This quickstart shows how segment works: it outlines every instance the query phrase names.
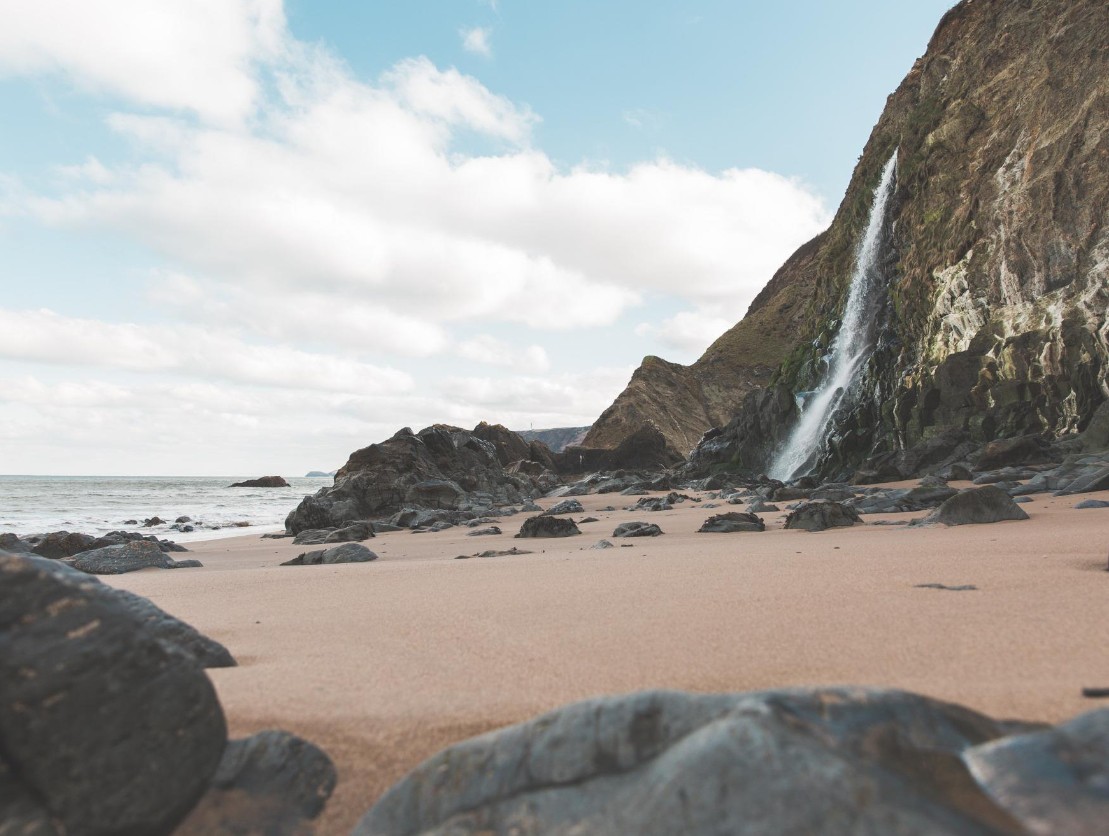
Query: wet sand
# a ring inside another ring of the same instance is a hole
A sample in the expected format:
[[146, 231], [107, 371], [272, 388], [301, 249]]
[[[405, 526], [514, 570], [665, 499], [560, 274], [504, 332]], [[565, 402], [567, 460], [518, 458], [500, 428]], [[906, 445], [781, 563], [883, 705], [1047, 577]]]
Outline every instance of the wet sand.
[[[283, 568], [277, 564], [311, 548], [253, 535], [188, 545], [204, 569], [134, 573], [104, 580], [139, 593], [228, 646], [241, 666], [211, 672], [234, 736], [276, 727], [297, 733], [325, 748], [340, 770], [340, 784], [321, 820], [319, 833], [345, 833], [380, 794], [423, 758], [456, 741], [586, 697], [653, 688], [731, 691], [810, 685], [851, 684], [902, 688], [960, 703], [995, 716], [1055, 722], [1106, 703], [1080, 697], [1083, 686], [1109, 686], [1109, 571], [1109, 509], [1074, 510], [1081, 498], [1109, 499], [1109, 491], [1068, 497], [1034, 496], [1027, 521], [947, 528], [864, 525], [815, 533], [781, 530], [784, 513], [763, 514], [768, 532], [702, 535], [695, 531], [708, 515], [745, 507], [685, 502], [666, 512], [600, 511], [609, 504], [621, 509], [638, 499], [611, 494], [578, 498], [598, 522], [582, 524], [582, 536], [551, 540], [513, 539], [526, 514], [502, 518], [500, 536], [469, 537], [464, 526], [433, 534], [389, 533], [364, 543], [381, 557], [369, 564]], [[634, 519], [658, 523], [666, 534], [656, 538], [613, 539], [616, 524]], [[455, 561], [455, 555], [516, 546], [535, 554]], [[928, 583], [977, 586], [965, 592], [916, 587]], [[867, 524], [924, 515], [866, 515]], [[618, 546], [604, 551], [589, 548], [604, 537]]]

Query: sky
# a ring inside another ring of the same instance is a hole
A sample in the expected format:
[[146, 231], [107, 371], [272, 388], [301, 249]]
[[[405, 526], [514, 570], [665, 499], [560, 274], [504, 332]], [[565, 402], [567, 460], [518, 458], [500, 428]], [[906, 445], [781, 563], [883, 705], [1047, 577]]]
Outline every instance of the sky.
[[517, 429], [588, 425], [613, 401], [645, 354], [688, 364], [741, 315], [791, 251], [827, 226], [883, 103], [922, 52], [950, 0], [795, 0], [774, 4], [729, 0], [562, 0], [409, 0], [403, 3], [354, 3], [335, 0], [0, 0], [0, 474], [117, 475], [294, 475], [341, 466], [350, 453], [410, 425], [498, 423]]

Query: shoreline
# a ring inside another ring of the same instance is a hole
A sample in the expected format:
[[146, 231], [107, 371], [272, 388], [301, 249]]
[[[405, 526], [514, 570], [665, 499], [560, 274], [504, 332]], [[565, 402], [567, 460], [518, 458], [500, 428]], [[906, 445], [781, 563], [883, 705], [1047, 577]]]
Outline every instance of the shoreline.
[[[582, 536], [542, 540], [513, 539], [528, 513], [502, 518], [500, 536], [469, 537], [465, 526], [419, 535], [406, 531], [383, 534], [363, 543], [381, 557], [371, 563], [282, 568], [278, 563], [312, 548], [250, 534], [189, 544], [205, 568], [107, 577], [106, 582], [140, 593], [228, 647], [241, 667], [210, 671], [234, 736], [276, 726], [300, 734], [328, 751], [340, 770], [340, 783], [321, 820], [319, 833], [345, 833], [382, 792], [425, 758], [456, 741], [587, 697], [656, 688], [702, 691], [744, 691], [807, 685], [870, 685], [915, 691], [1000, 717], [1054, 722], [1105, 704], [1081, 697], [1081, 688], [1109, 684], [1105, 661], [1104, 588], [1108, 526], [1104, 510], [1074, 511], [1075, 498], [1038, 495], [1025, 507], [1031, 520], [949, 528], [859, 525], [813, 533], [780, 529], [784, 512], [764, 514], [767, 532], [699, 535], [695, 530], [708, 515], [734, 509], [687, 502], [663, 512], [599, 511], [633, 498], [608, 494], [577, 497], [598, 522], [582, 524]], [[667, 533], [658, 538], [612, 539], [614, 525], [634, 519], [655, 522]], [[516, 546], [535, 554], [464, 560], [455, 556]], [[964, 592], [917, 587], [927, 583], [976, 586]], [[920, 513], [869, 515], [867, 521], [917, 518]], [[603, 536], [618, 545], [611, 550], [590, 549]], [[1082, 497], [1109, 499], [1106, 490]]]

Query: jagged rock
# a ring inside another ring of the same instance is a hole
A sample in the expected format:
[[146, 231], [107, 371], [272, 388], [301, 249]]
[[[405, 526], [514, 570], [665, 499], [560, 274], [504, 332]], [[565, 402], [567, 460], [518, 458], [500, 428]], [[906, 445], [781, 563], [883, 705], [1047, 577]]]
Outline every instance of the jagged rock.
[[1037, 434], [996, 440], [987, 444], [975, 463], [977, 471], [988, 471], [1011, 467], [1045, 463], [1057, 460], [1047, 441], [1041, 436]]
[[990, 523], [1009, 520], [1027, 520], [1028, 516], [1012, 499], [1007, 493], [992, 484], [980, 488], [964, 491], [950, 498], [923, 520], [927, 523], [940, 523], [951, 526], [956, 525]]
[[839, 503], [825, 500], [802, 502], [786, 517], [784, 528], [805, 530], [815, 532], [834, 527], [848, 527], [862, 521], [858, 514], [852, 507]]
[[915, 512], [935, 508], [958, 493], [956, 489], [943, 486], [941, 487], [918, 487], [910, 489], [893, 489], [876, 491], [860, 498], [852, 500], [848, 503], [860, 514]]
[[1031, 834], [1086, 834], [1101, 830], [1109, 814], [1109, 710], [1101, 708], [1053, 728], [1007, 737], [969, 749], [963, 756], [971, 774], [992, 800]]
[[[483, 421], [478, 424], [472, 431], [475, 437], [492, 444], [497, 458], [501, 465], [506, 467], [512, 463], [531, 459], [532, 448], [527, 441], [518, 434], [499, 424], [491, 425]], [[546, 462], [538, 461], [534, 463], [543, 467]]]
[[644, 511], [655, 512], [659, 511], [672, 510], [672, 504], [668, 501], [666, 497], [644, 497], [628, 509], [634, 511]]
[[708, 517], [698, 530], [702, 533], [717, 533], [758, 532], [765, 531], [765, 523], [761, 518], [752, 513], [730, 512]]
[[638, 521], [633, 521], [618, 525], [613, 532], [613, 537], [655, 537], [664, 533], [659, 526], [655, 524]]
[[377, 554], [358, 543], [346, 543], [327, 549], [311, 551], [303, 553], [288, 561], [282, 562], [282, 566], [305, 565], [314, 565], [369, 562], [378, 559]]
[[179, 568], [195, 568], [201, 565], [197, 560], [177, 561], [167, 556], [156, 543], [141, 539], [127, 542], [123, 544], [107, 546], [83, 552], [68, 560], [71, 565], [78, 570], [92, 574], [121, 574], [148, 568], [174, 569]]
[[286, 529], [295, 534], [306, 529], [337, 527], [353, 521], [387, 517], [407, 505], [438, 509], [471, 511], [496, 505], [517, 505], [539, 492], [537, 478], [520, 473], [508, 474], [498, 458], [497, 445], [471, 432], [444, 425], [436, 425], [414, 433], [406, 427], [386, 441], [356, 451], [337, 473], [332, 486], [322, 488], [313, 496], [305, 497], [286, 519]]
[[[778, 505], [766, 502], [761, 499], [756, 499], [748, 505], [748, 511], [752, 513], [762, 513], [779, 512], [780, 509]], [[738, 500], [735, 504], [741, 504], [742, 500]], [[711, 506], [705, 505], [706, 509]]]
[[94, 586], [67, 578], [61, 565], [48, 569], [28, 558], [0, 555], [0, 726], [0, 751], [15, 780], [69, 833], [169, 833], [203, 794], [224, 750], [226, 731], [223, 715], [208, 677], [191, 657], [147, 632], [143, 619]]
[[524, 502], [521, 506], [521, 511], [530, 513], [541, 512], [544, 510], [536, 503], [530, 500]]
[[1062, 496], [1109, 489], [1109, 466], [1081, 475], [1077, 477], [1064, 488], [1057, 491], [1056, 495]]
[[279, 476], [268, 476], [255, 479], [246, 480], [242, 482], [234, 483], [228, 486], [234, 488], [240, 487], [247, 488], [281, 488], [290, 486], [284, 478]]
[[9, 532], [0, 533], [0, 552], [24, 554], [32, 554], [32, 545], [20, 539], [16, 534]]
[[[960, 758], [973, 747], [999, 739], [1014, 728], [961, 707], [898, 691], [815, 689], [744, 694], [699, 695], [658, 691], [579, 702], [531, 721], [460, 743], [429, 759], [386, 793], [355, 827], [354, 836], [390, 836], [456, 833], [614, 833], [701, 836], [729, 833], [922, 834], [978, 834], [1016, 831], [1015, 822], [992, 802], [971, 777]], [[1090, 816], [1084, 822], [1099, 826], [1104, 818]]]
[[579, 500], [573, 499], [568, 499], [557, 503], [543, 513], [546, 515], [557, 515], [575, 513], [584, 513], [584, 508]]
[[552, 538], [572, 536], [582, 534], [573, 520], [555, 516], [540, 515], [526, 519], [516, 537], [521, 538]]
[[96, 538], [90, 535], [65, 531], [58, 531], [45, 534], [35, 542], [31, 550], [34, 553], [45, 558], [56, 559], [71, 557], [82, 552], [95, 548]]
[[315, 745], [286, 732], [270, 730], [258, 733], [248, 738], [229, 741], [208, 790], [186, 820], [174, 832], [174, 836], [207, 836], [211, 834], [265, 834], [269, 836], [304, 836], [309, 832], [307, 825], [321, 813], [337, 782], [337, 773], [329, 757]]

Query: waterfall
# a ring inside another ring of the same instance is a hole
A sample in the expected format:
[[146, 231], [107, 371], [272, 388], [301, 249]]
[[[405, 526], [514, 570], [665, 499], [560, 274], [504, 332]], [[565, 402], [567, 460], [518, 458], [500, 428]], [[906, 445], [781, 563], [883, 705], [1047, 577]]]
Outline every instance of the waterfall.
[[810, 470], [824, 449], [832, 417], [851, 390], [873, 349], [876, 333], [875, 323], [880, 304], [884, 298], [885, 282], [882, 275], [883, 252], [887, 228], [887, 206], [894, 187], [897, 150], [883, 168], [880, 182], [875, 190], [867, 227], [857, 249], [855, 266], [840, 327], [831, 346], [827, 370], [819, 386], [805, 400], [798, 423], [774, 459], [769, 471], [771, 477], [785, 481], [799, 476]]

